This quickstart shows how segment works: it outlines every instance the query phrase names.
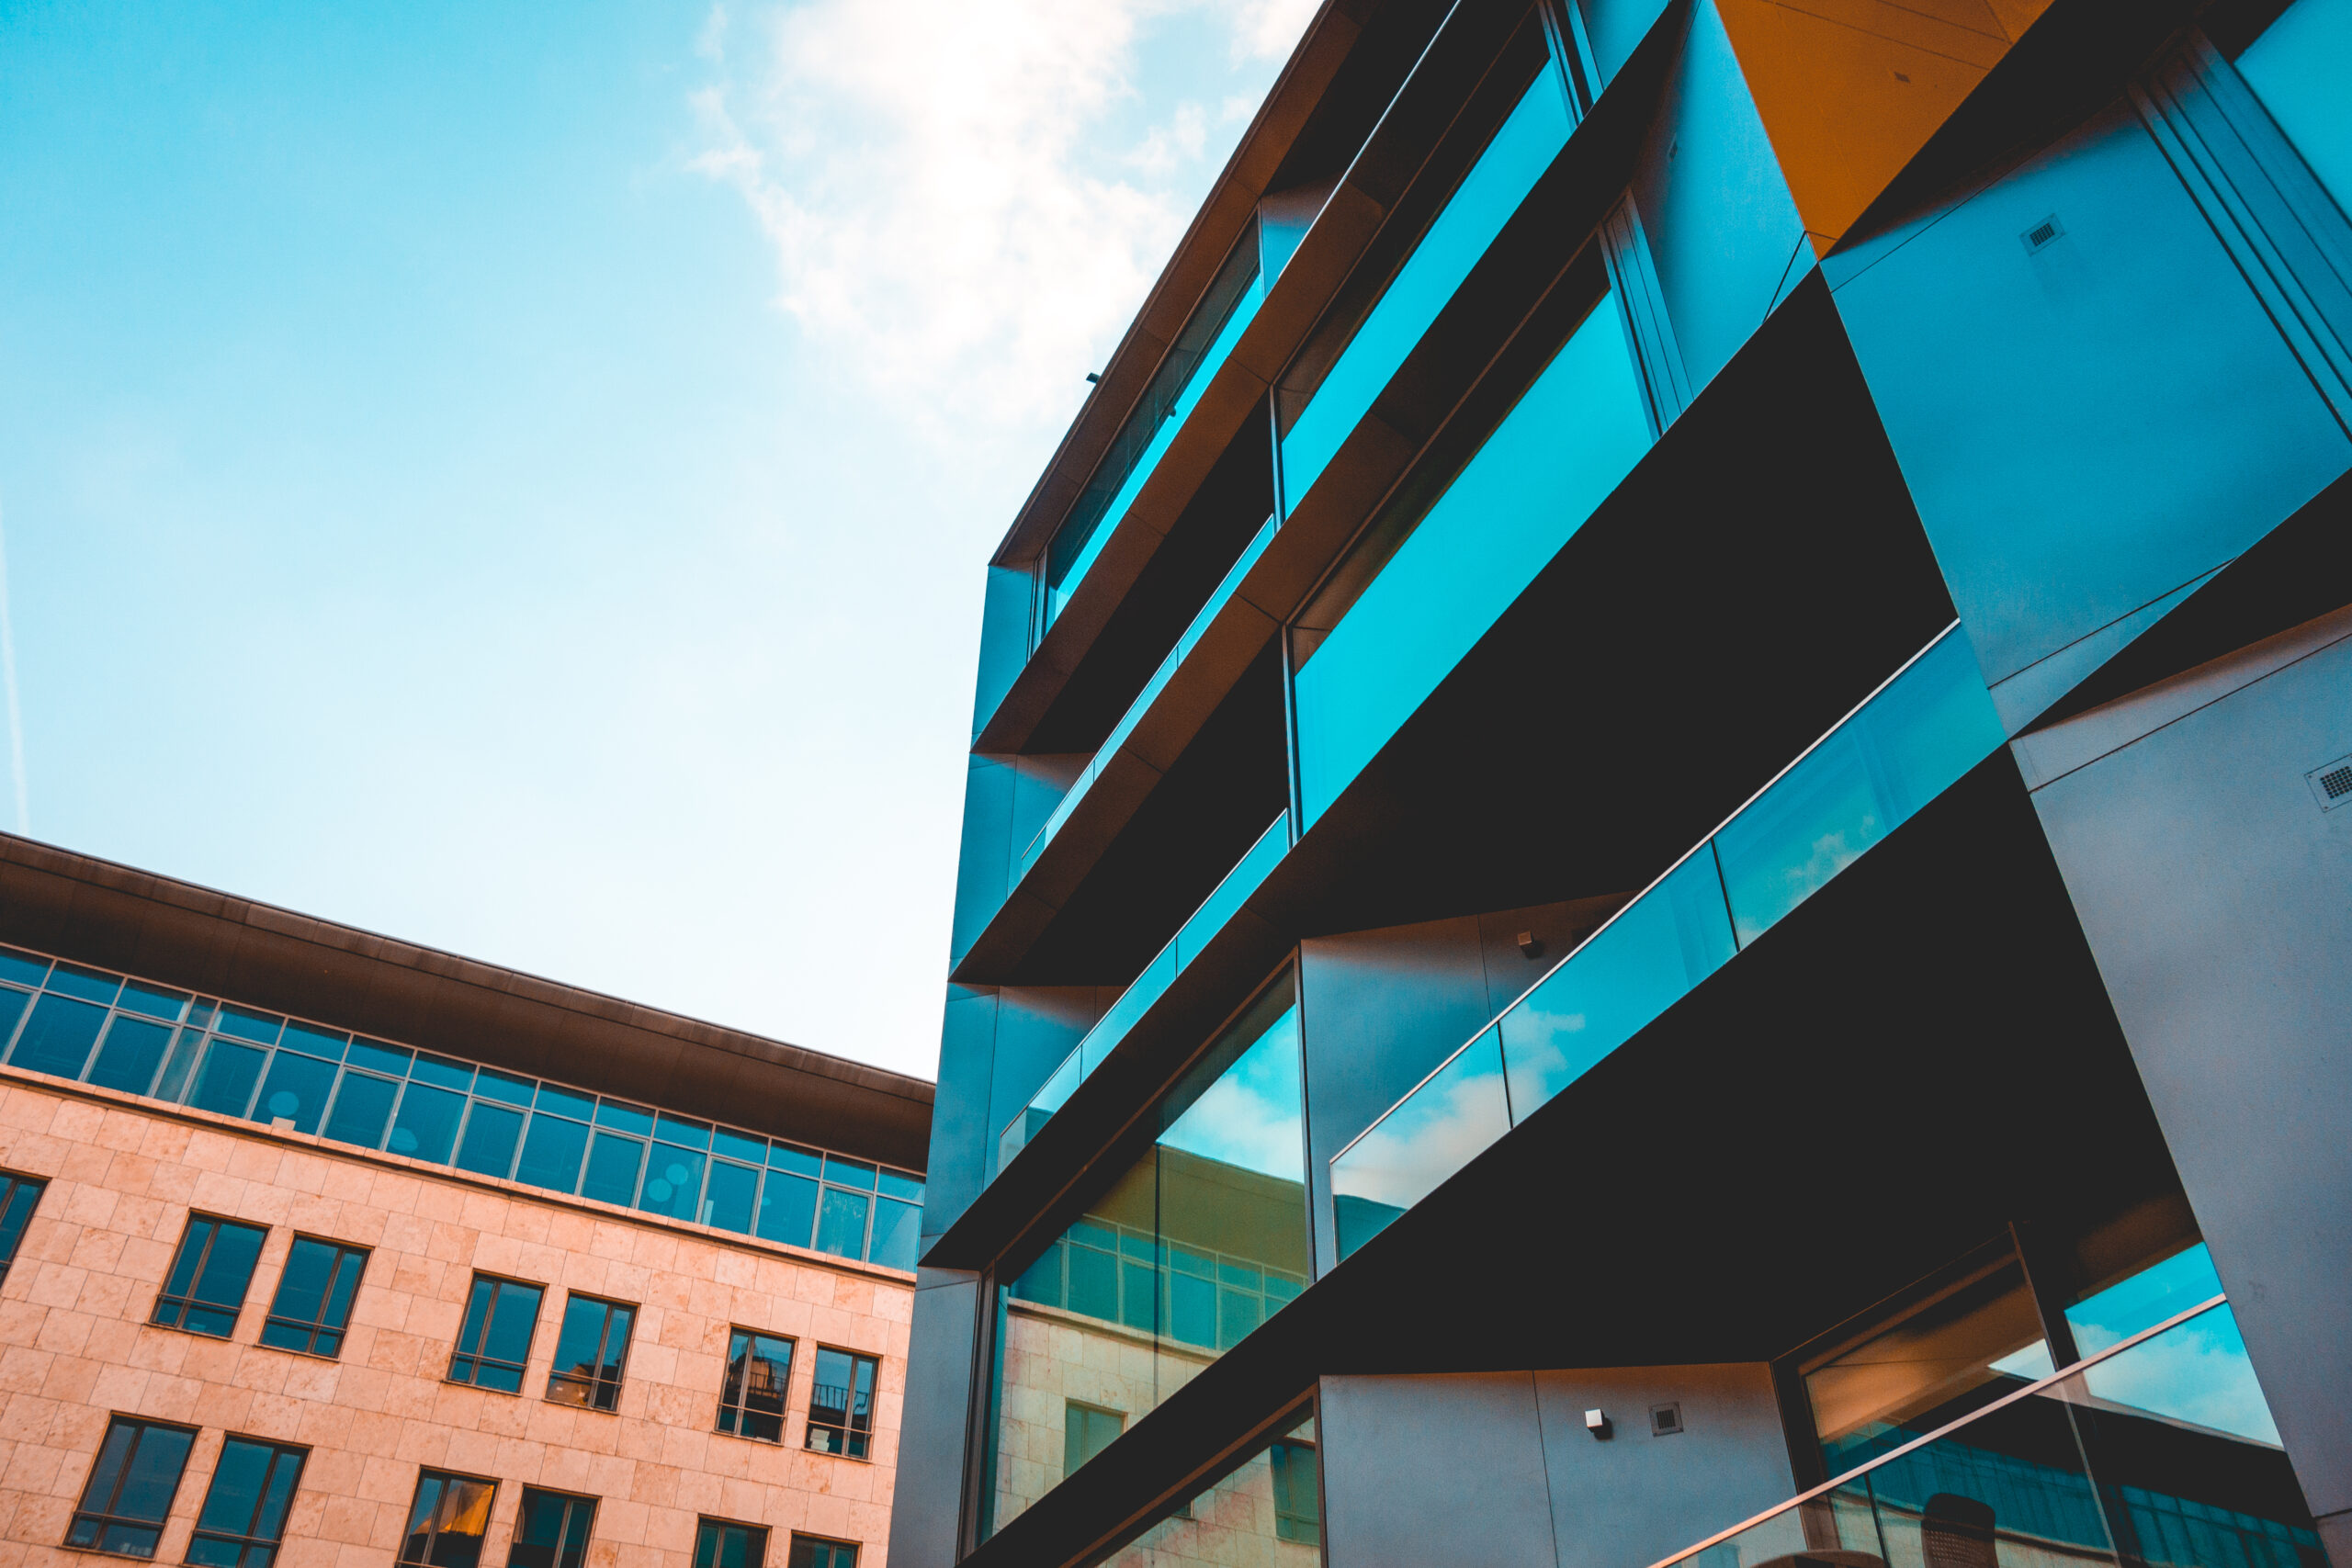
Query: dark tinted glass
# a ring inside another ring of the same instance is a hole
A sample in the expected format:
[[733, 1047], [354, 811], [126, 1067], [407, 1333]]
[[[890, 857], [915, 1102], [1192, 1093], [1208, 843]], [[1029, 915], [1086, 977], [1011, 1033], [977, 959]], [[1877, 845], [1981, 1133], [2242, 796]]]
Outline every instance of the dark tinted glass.
[[173, 1033], [169, 1025], [119, 1015], [112, 1021], [87, 1078], [91, 1084], [130, 1093], [147, 1095], [153, 1087]]
[[45, 1187], [45, 1181], [19, 1177], [0, 1177], [0, 1279], [4, 1279], [18, 1250], [30, 1217]]
[[345, 1069], [323, 1130], [326, 1137], [368, 1148], [380, 1148], [391, 1111], [401, 1086], [397, 1081]]
[[757, 1169], [723, 1160], [714, 1160], [710, 1166], [700, 1219], [703, 1224], [741, 1233], [752, 1230], [759, 1176]]
[[261, 1343], [280, 1348], [333, 1357], [338, 1354], [367, 1256], [364, 1251], [307, 1237], [295, 1238], [261, 1335]]
[[763, 1188], [756, 1234], [766, 1239], [801, 1247], [809, 1246], [818, 1208], [819, 1182], [771, 1168]]
[[226, 1338], [232, 1333], [266, 1232], [260, 1227], [199, 1215], [191, 1217], [152, 1318], [158, 1325]]
[[295, 1132], [315, 1133], [323, 1118], [339, 1068], [333, 1063], [281, 1048], [275, 1055], [252, 1111], [252, 1120], [273, 1123], [281, 1118], [292, 1122]]
[[600, 1410], [613, 1410], [617, 1403], [635, 1312], [628, 1305], [575, 1294], [568, 1300], [553, 1359], [547, 1397], [557, 1402]]
[[815, 1382], [810, 1397], [807, 1445], [811, 1450], [859, 1458], [867, 1458], [877, 1361], [872, 1357], [820, 1348], [816, 1358]]
[[653, 1129], [653, 1113], [645, 1108], [610, 1100], [600, 1101], [595, 1119], [598, 1124], [638, 1134], [650, 1134]]
[[788, 1568], [855, 1568], [858, 1549], [855, 1544], [796, 1535], [792, 1539]]
[[738, 1328], [730, 1336], [728, 1363], [717, 1426], [718, 1431], [771, 1442], [782, 1442], [785, 1409], [789, 1386], [793, 1341]]
[[25, 1024], [8, 1060], [10, 1066], [69, 1078], [79, 1078], [107, 1013], [103, 1007], [54, 995], [41, 996]]
[[195, 1434], [184, 1428], [156, 1425], [117, 1417], [109, 1427], [69, 1529], [68, 1546], [140, 1557], [153, 1557]]
[[416, 1055], [410, 1070], [410, 1076], [413, 1080], [459, 1091], [470, 1089], [476, 1071], [471, 1064], [421, 1052]]
[[693, 1568], [763, 1568], [767, 1535], [764, 1528], [706, 1519], [699, 1522]]
[[233, 1437], [226, 1439], [188, 1548], [187, 1562], [210, 1568], [267, 1568], [282, 1538], [287, 1512], [299, 1483], [304, 1459], [303, 1450]]
[[527, 1107], [532, 1104], [536, 1081], [488, 1068], [483, 1068], [477, 1074], [473, 1091], [478, 1096], [517, 1106]]
[[120, 977], [107, 972], [60, 963], [52, 970], [47, 982], [49, 991], [109, 1005], [115, 998], [120, 987]]
[[524, 1111], [476, 1099], [467, 1120], [463, 1140], [455, 1163], [459, 1168], [501, 1178], [507, 1177], [514, 1165], [516, 1145], [521, 1137], [525, 1120]]
[[423, 1471], [397, 1561], [415, 1568], [478, 1568], [494, 1493], [492, 1482], [431, 1471]]
[[596, 1504], [594, 1499], [526, 1487], [519, 1510], [514, 1543], [509, 1561], [510, 1568], [582, 1568]]
[[593, 1096], [584, 1095], [552, 1085], [541, 1084], [535, 1099], [536, 1107], [541, 1111], [583, 1122], [593, 1121], [595, 1110], [595, 1101]]
[[447, 1162], [468, 1100], [465, 1095], [412, 1081], [402, 1095], [386, 1146], [389, 1151], [435, 1165]]
[[381, 1072], [390, 1077], [402, 1077], [407, 1075], [413, 1053], [408, 1049], [355, 1037], [345, 1058], [350, 1065]]
[[584, 1124], [540, 1111], [532, 1115], [514, 1179], [566, 1194], [577, 1189], [590, 1129]]
[[176, 1021], [189, 998], [187, 993], [152, 987], [134, 981], [127, 981], [116, 1003], [117, 1008], [144, 1014], [168, 1021]]
[[347, 1033], [322, 1030], [311, 1026], [289, 1021], [278, 1042], [284, 1047], [329, 1061], [340, 1061], [344, 1056], [349, 1038]]
[[26, 1010], [31, 999], [27, 993], [6, 987], [0, 987], [0, 1042], [6, 1042], [13, 1036], [18, 1021]]
[[645, 1145], [636, 1140], [601, 1132], [595, 1134], [581, 1190], [583, 1196], [619, 1205], [630, 1205], [636, 1195], [637, 1178]]
[[213, 1025], [217, 1032], [264, 1044], [275, 1043], [285, 1021], [277, 1016], [230, 1006], [222, 1006]]
[[543, 1291], [537, 1285], [476, 1275], [447, 1380], [507, 1393], [518, 1393]]
[[50, 968], [49, 961], [14, 949], [0, 948], [0, 978], [36, 987], [40, 986]]
[[225, 1115], [243, 1117], [252, 1100], [267, 1053], [259, 1048], [216, 1037], [208, 1046], [187, 1102], [193, 1107]]

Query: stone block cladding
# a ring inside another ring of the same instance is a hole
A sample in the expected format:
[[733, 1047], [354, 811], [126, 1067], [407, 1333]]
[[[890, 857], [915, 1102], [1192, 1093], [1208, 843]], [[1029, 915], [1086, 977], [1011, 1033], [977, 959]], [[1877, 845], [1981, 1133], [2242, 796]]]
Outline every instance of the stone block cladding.
[[[913, 1276], [495, 1180], [11, 1070], [0, 1072], [0, 1168], [49, 1182], [0, 1291], [0, 1568], [91, 1558], [61, 1544], [111, 1414], [144, 1416], [200, 1428], [154, 1561], [180, 1562], [226, 1434], [252, 1436], [309, 1449], [279, 1562], [283, 1568], [385, 1568], [394, 1562], [421, 1466], [496, 1480], [499, 1483], [481, 1562], [504, 1564], [525, 1484], [596, 1497], [592, 1568], [690, 1568], [698, 1515], [768, 1527], [767, 1568], [782, 1568], [793, 1531], [859, 1543], [859, 1568], [883, 1565], [898, 1444]], [[223, 1341], [147, 1323], [191, 1211], [269, 1227], [232, 1338]], [[370, 1248], [341, 1358], [332, 1360], [258, 1346], [256, 1337], [296, 1234]], [[445, 1382], [470, 1281], [476, 1269], [546, 1286], [519, 1396]], [[594, 1412], [543, 1400], [564, 1303], [573, 1290], [640, 1306], [616, 1410]], [[784, 1441], [778, 1445], [714, 1432], [730, 1325], [796, 1340]], [[808, 1451], [803, 1442], [817, 1348], [852, 1349], [880, 1357], [870, 1461]]]

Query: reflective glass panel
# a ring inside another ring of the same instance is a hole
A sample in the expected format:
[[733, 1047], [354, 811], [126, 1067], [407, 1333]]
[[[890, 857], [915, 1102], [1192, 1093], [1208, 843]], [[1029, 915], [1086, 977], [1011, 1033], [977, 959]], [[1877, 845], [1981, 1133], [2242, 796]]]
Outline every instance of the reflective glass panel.
[[168, 1022], [176, 1021], [189, 998], [187, 993], [151, 986], [130, 980], [124, 986], [116, 1004], [120, 1009], [144, 1014]]
[[232, 1436], [226, 1438], [187, 1550], [187, 1562], [209, 1568], [268, 1568], [283, 1533], [286, 1517], [303, 1468], [304, 1450]]
[[119, 989], [120, 977], [112, 974], [61, 962], [53, 969], [46, 983], [49, 991], [106, 1005], [113, 1002]]
[[433, 1164], [447, 1163], [468, 1101], [465, 1095], [412, 1080], [402, 1094], [386, 1146], [390, 1152]]
[[278, 1042], [282, 1046], [327, 1060], [337, 1061], [342, 1059], [348, 1043], [348, 1034], [321, 1030], [302, 1023], [288, 1021]]
[[2344, 62], [2352, 59], [2352, 0], [2295, 0], [2238, 59], [2237, 69], [2341, 209], [2352, 213], [2352, 96], [2345, 93]]
[[540, 1111], [531, 1117], [514, 1179], [561, 1193], [576, 1190], [589, 1135], [587, 1125]]
[[529, 1107], [533, 1102], [536, 1081], [484, 1067], [477, 1074], [473, 1088], [474, 1095], [514, 1106]]
[[1489, 1027], [1331, 1162], [1336, 1244], [1340, 1257], [1346, 1258], [1510, 1129], [1498, 1030]]
[[401, 1085], [393, 1080], [345, 1069], [323, 1130], [326, 1137], [368, 1148], [380, 1147]]
[[233, 1006], [224, 1006], [220, 1009], [213, 1024], [215, 1032], [263, 1044], [275, 1043], [286, 1021], [279, 1017]]
[[869, 1257], [870, 1261], [889, 1267], [913, 1270], [919, 1248], [920, 1206], [888, 1199], [879, 1199], [876, 1203]]
[[700, 1152], [657, 1141], [650, 1147], [650, 1156], [639, 1206], [646, 1211], [673, 1218], [691, 1221], [698, 1218], [703, 1171], [707, 1156]]
[[749, 1233], [752, 1227], [760, 1174], [755, 1168], [716, 1158], [710, 1165], [699, 1221], [703, 1224], [741, 1233]]
[[9, 948], [0, 948], [0, 979], [15, 982], [34, 988], [40, 987], [51, 966], [48, 959]]
[[405, 1077], [414, 1054], [409, 1050], [356, 1037], [347, 1051], [345, 1059], [349, 1064], [394, 1077]]
[[318, 1131], [339, 1070], [335, 1064], [282, 1048], [276, 1053], [251, 1113], [254, 1120], [269, 1123], [282, 1118], [292, 1122], [294, 1130], [307, 1134]]
[[233, 1117], [244, 1117], [251, 1103], [267, 1055], [265, 1050], [215, 1036], [207, 1046], [187, 1102], [191, 1107]]
[[153, 1086], [173, 1033], [170, 1026], [118, 1014], [109, 1025], [87, 1079], [95, 1085], [134, 1094], [147, 1094]]
[[595, 1499], [527, 1487], [524, 1488], [508, 1568], [583, 1568], [595, 1507]]
[[809, 1247], [817, 1216], [819, 1183], [812, 1179], [773, 1169], [767, 1175], [762, 1190], [756, 1234], [765, 1239], [800, 1247]]
[[865, 1254], [868, 1216], [873, 1201], [868, 1195], [830, 1186], [825, 1186], [819, 1213], [815, 1245], [818, 1250], [846, 1258], [863, 1258]]
[[1258, 1444], [1221, 1477], [1165, 1513], [1134, 1541], [1095, 1561], [1108, 1568], [1191, 1568], [1208, 1562], [1222, 1568], [1320, 1568], [1319, 1458], [1316, 1424], [1311, 1415], [1268, 1441]]
[[454, 1162], [458, 1168], [499, 1178], [506, 1178], [514, 1165], [515, 1150], [524, 1128], [525, 1116], [522, 1111], [476, 1099], [468, 1115], [462, 1141]]
[[582, 1195], [625, 1207], [634, 1202], [639, 1168], [646, 1145], [637, 1140], [598, 1131], [591, 1145], [586, 1171], [581, 1186]]
[[79, 1078], [107, 1015], [104, 1007], [51, 994], [38, 998], [8, 1059], [8, 1066], [69, 1078]]

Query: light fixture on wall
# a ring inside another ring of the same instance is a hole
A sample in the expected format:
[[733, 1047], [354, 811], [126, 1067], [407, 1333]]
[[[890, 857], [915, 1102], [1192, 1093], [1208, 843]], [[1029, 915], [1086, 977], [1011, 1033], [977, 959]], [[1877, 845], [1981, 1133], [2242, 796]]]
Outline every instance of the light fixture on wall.
[[1586, 1429], [1598, 1440], [1608, 1440], [1613, 1436], [1613, 1428], [1609, 1418], [1601, 1409], [1594, 1408], [1586, 1410], [1584, 1414]]

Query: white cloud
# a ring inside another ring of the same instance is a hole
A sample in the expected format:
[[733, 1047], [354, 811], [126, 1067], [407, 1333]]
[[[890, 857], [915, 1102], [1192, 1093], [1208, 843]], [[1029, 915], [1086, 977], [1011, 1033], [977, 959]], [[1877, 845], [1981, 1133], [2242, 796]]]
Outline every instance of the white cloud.
[[781, 303], [833, 368], [888, 394], [934, 434], [958, 427], [982, 434], [1057, 424], [1069, 414], [1160, 267], [1246, 120], [1232, 106], [1256, 103], [1313, 12], [1315, 0], [1011, 0], [910, 12], [862, 0], [803, 0], [755, 14], [715, 10], [699, 40], [714, 75], [695, 100], [705, 137], [694, 166], [740, 190], [775, 248]]

